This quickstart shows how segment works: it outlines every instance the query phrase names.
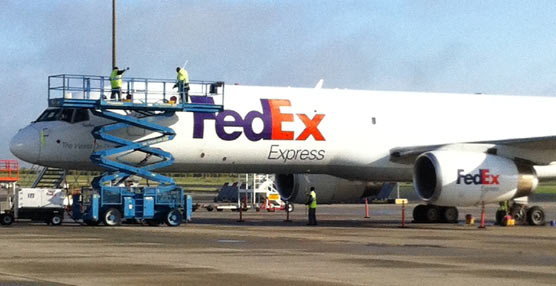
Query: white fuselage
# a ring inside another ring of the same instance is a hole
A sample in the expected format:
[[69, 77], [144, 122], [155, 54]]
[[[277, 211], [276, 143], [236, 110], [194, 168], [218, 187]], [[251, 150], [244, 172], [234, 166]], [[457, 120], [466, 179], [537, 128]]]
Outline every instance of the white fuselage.
[[[224, 111], [218, 114], [179, 112], [165, 122], [177, 133], [175, 139], [155, 146], [173, 154], [176, 162], [166, 171], [201, 172], [315, 173], [322, 173], [350, 179], [385, 181], [410, 181], [412, 176], [411, 166], [390, 162], [390, 149], [398, 147], [446, 144], [544, 136], [556, 134], [556, 128], [551, 124], [556, 118], [552, 110], [556, 103], [555, 99], [548, 97], [418, 93], [272, 87], [227, 86], [224, 101]], [[71, 123], [56, 121], [35, 122], [21, 131], [11, 142], [12, 153], [24, 160], [34, 163], [71, 169], [98, 169], [89, 159], [95, 145], [91, 133], [92, 127], [108, 122], [104, 119], [92, 116], [90, 121]], [[130, 128], [127, 135], [143, 136], [142, 130]], [[34, 148], [31, 155], [23, 152], [32, 152], [24, 148]], [[102, 148], [101, 143], [97, 142], [96, 148]]]

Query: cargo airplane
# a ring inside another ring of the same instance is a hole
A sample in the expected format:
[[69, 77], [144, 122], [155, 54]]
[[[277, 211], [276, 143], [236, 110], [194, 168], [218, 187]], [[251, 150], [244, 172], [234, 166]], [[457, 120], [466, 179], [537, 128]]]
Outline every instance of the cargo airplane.
[[[414, 219], [419, 222], [457, 222], [458, 216], [457, 207], [505, 201], [532, 195], [540, 181], [556, 178], [556, 167], [549, 165], [556, 160], [556, 128], [551, 125], [556, 118], [553, 108], [556, 104], [556, 98], [546, 97], [468, 94], [420, 93], [401, 92], [324, 89], [319, 85], [315, 88], [268, 87], [227, 85], [223, 111], [216, 113], [178, 112], [157, 122], [175, 129], [177, 134], [174, 140], [154, 145], [174, 155], [175, 164], [161, 171], [198, 172], [242, 172], [275, 173], [277, 186], [284, 200], [302, 203], [310, 186], [315, 186], [321, 202], [331, 203], [362, 198], [377, 193], [376, 182], [413, 182], [416, 192], [425, 203], [414, 208]], [[86, 109], [48, 108], [33, 122], [18, 132], [10, 141], [10, 150], [16, 157], [33, 164], [69, 169], [98, 170], [98, 166], [91, 162], [90, 157], [94, 149], [103, 148], [90, 134], [94, 127], [111, 123]], [[534, 225], [544, 224], [544, 211], [539, 206], [530, 207], [515, 203], [511, 214]], [[130, 127], [122, 135], [134, 139], [149, 136], [148, 131]], [[144, 154], [122, 154], [125, 160], [139, 163], [147, 159]]]

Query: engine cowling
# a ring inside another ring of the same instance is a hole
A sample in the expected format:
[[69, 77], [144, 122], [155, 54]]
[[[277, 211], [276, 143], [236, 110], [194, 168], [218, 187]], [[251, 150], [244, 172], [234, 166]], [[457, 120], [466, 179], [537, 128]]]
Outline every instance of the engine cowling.
[[529, 195], [535, 190], [538, 184], [538, 179], [532, 166], [520, 164], [506, 158], [489, 154], [476, 152], [432, 151], [419, 155], [414, 166], [414, 187], [421, 199], [432, 204], [443, 206], [468, 206], [478, 204], [482, 202], [489, 203], [498, 202]]
[[362, 198], [375, 195], [381, 190], [383, 184], [379, 183], [374, 183], [362, 181], [352, 181], [328, 175], [312, 174], [277, 174], [275, 177], [275, 183], [280, 194], [283, 200], [296, 203], [305, 203], [306, 199], [306, 195], [309, 191], [310, 187], [314, 187], [317, 194], [317, 200], [319, 204], [345, 203], [354, 202], [360, 202]]

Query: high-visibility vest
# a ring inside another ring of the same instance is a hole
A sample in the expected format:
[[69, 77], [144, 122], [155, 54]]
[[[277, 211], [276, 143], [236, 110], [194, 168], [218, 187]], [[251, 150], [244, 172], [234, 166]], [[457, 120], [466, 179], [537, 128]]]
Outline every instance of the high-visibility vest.
[[121, 88], [122, 84], [122, 74], [118, 75], [118, 70], [116, 69], [114, 69], [111, 74], [110, 76], [111, 86], [113, 88]]
[[179, 82], [183, 82], [184, 84], [188, 84], [189, 82], [188, 73], [184, 68], [180, 69], [177, 75], [177, 81]]
[[313, 190], [312, 192], [311, 190], [310, 195], [312, 199], [311, 203], [310, 203], [309, 207], [315, 209], [317, 208], [317, 199], [316, 194]]

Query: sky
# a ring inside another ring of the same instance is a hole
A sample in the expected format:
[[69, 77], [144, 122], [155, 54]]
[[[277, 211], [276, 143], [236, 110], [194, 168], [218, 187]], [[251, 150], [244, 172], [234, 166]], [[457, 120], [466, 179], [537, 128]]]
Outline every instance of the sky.
[[[175, 78], [175, 68], [188, 60], [187, 69], [192, 80], [215, 80], [250, 85], [312, 87], [323, 77], [325, 88], [435, 92], [507, 94], [549, 96], [556, 95], [556, 1], [417, 1], [325, 1], [284, 0], [280, 1], [161, 1], [117, 0], [118, 66], [131, 68], [125, 75], [135, 77]], [[111, 67], [111, 1], [0, 0], [0, 159], [14, 158], [9, 151], [9, 139], [20, 129], [36, 118], [47, 106], [47, 75], [66, 73], [78, 74], [109, 75]]]

